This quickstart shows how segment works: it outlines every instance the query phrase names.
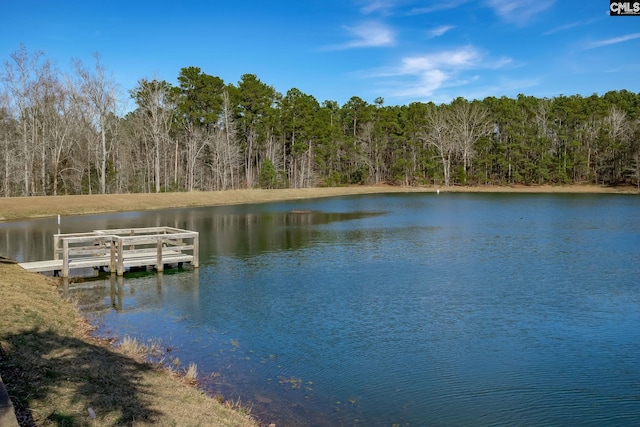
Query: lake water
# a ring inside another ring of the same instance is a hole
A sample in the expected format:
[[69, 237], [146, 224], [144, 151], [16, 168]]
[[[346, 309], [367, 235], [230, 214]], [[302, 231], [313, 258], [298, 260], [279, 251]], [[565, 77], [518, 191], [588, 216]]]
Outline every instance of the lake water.
[[[183, 370], [189, 362], [197, 363], [201, 384], [208, 392], [251, 405], [256, 416], [279, 426], [586, 425], [640, 425], [640, 197], [619, 195], [397, 194], [322, 199], [296, 202], [62, 218], [62, 232], [140, 226], [168, 225], [200, 231], [200, 269], [128, 276], [121, 280], [100, 277], [87, 288], [70, 291], [99, 327], [98, 334], [160, 341], [168, 360]], [[20, 259], [50, 258], [55, 219], [0, 224], [0, 251]]]

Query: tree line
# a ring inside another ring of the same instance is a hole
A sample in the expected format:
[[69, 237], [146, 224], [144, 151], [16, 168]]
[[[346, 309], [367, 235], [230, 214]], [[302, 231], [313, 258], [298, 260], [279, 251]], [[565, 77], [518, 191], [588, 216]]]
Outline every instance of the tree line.
[[253, 74], [243, 74], [237, 84], [230, 84], [193, 66], [180, 69], [176, 85], [163, 80], [143, 78], [128, 93], [136, 108], [124, 114], [117, 86], [96, 54], [91, 68], [74, 60], [71, 73], [62, 73], [40, 52], [30, 52], [22, 45], [5, 63], [0, 75], [0, 193], [4, 196], [212, 190], [251, 188], [292, 188], [356, 184], [449, 185], [571, 184], [640, 185], [640, 94], [624, 90], [586, 97], [578, 95], [543, 98], [522, 95], [479, 100], [453, 99], [449, 104], [419, 103], [387, 107], [381, 97], [370, 103], [354, 95], [344, 105], [328, 100], [321, 103], [294, 87], [282, 94]]

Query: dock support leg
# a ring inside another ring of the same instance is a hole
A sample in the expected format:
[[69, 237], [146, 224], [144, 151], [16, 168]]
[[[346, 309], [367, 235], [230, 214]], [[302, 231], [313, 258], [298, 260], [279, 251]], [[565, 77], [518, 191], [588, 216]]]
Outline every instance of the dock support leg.
[[119, 276], [123, 276], [124, 272], [123, 248], [122, 242], [120, 239], [116, 239], [117, 245], [117, 266], [116, 268], [118, 277]]
[[110, 257], [109, 270], [111, 274], [115, 273], [117, 267], [116, 266], [116, 249], [115, 242], [111, 239], [110, 246]]
[[67, 239], [63, 239], [63, 254], [62, 277], [64, 278], [68, 278], [69, 276], [69, 243]]
[[162, 256], [162, 238], [158, 236], [157, 241], [157, 252], [156, 269], [159, 273], [164, 271], [164, 266]]
[[192, 265], [195, 269], [199, 267], [199, 233], [195, 231], [195, 235], [193, 243], [193, 256]]
[[54, 260], [58, 260], [59, 258], [59, 244], [60, 236], [58, 235], [54, 235], [54, 247], [53, 258]]

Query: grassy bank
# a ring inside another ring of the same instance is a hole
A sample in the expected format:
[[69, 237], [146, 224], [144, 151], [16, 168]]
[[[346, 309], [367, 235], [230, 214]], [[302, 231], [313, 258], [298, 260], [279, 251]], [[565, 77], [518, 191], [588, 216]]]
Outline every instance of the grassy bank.
[[61, 196], [48, 196], [0, 198], [0, 220], [10, 220], [61, 215], [73, 215], [112, 212], [135, 211], [158, 209], [257, 203], [324, 197], [354, 194], [366, 194], [384, 191], [400, 191], [401, 187], [341, 187], [334, 188], [285, 189], [279, 190], [237, 190], [213, 192], [197, 192], [165, 193], [87, 195]]
[[18, 197], [0, 198], [0, 221], [63, 215], [73, 215], [112, 212], [135, 211], [155, 209], [256, 203], [361, 194], [401, 192], [434, 192], [438, 189], [442, 192], [495, 192], [546, 193], [637, 193], [636, 187], [611, 187], [588, 185], [584, 186], [499, 186], [459, 187], [410, 187], [388, 186], [362, 186], [269, 190], [238, 190], [214, 192], [166, 193], [150, 194], [119, 194], [64, 196]]
[[38, 274], [27, 272], [17, 265], [0, 263], [0, 360], [0, 374], [8, 390], [21, 426], [112, 426], [117, 425], [140, 426], [256, 426], [249, 417], [212, 398], [208, 397], [175, 374], [144, 362], [140, 357], [130, 356], [104, 342], [90, 337], [89, 328], [72, 305], [61, 298], [52, 280]]

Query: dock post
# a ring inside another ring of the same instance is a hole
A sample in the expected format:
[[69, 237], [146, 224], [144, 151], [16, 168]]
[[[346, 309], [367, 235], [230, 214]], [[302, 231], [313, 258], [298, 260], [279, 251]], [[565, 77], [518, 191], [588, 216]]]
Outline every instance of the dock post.
[[164, 268], [162, 252], [162, 242], [163, 240], [161, 236], [157, 236], [157, 257], [156, 270], [159, 272], [163, 272]]
[[117, 236], [115, 240], [117, 243], [117, 275], [119, 276], [123, 276], [124, 272], [123, 245], [121, 240]]
[[63, 278], [68, 278], [69, 276], [69, 243], [67, 239], [62, 239], [63, 243], [63, 260], [62, 271], [61, 273]]
[[194, 235], [195, 235], [193, 243], [193, 258], [192, 265], [195, 269], [199, 267], [199, 233], [195, 231]]
[[54, 260], [58, 260], [59, 259], [59, 255], [58, 251], [59, 249], [59, 245], [60, 235], [58, 234], [54, 234], [54, 241], [53, 239], [54, 251], [53, 258]]
[[113, 237], [111, 237], [110, 242], [110, 261], [109, 268], [110, 274], [114, 274], [116, 271], [116, 250], [115, 241]]

